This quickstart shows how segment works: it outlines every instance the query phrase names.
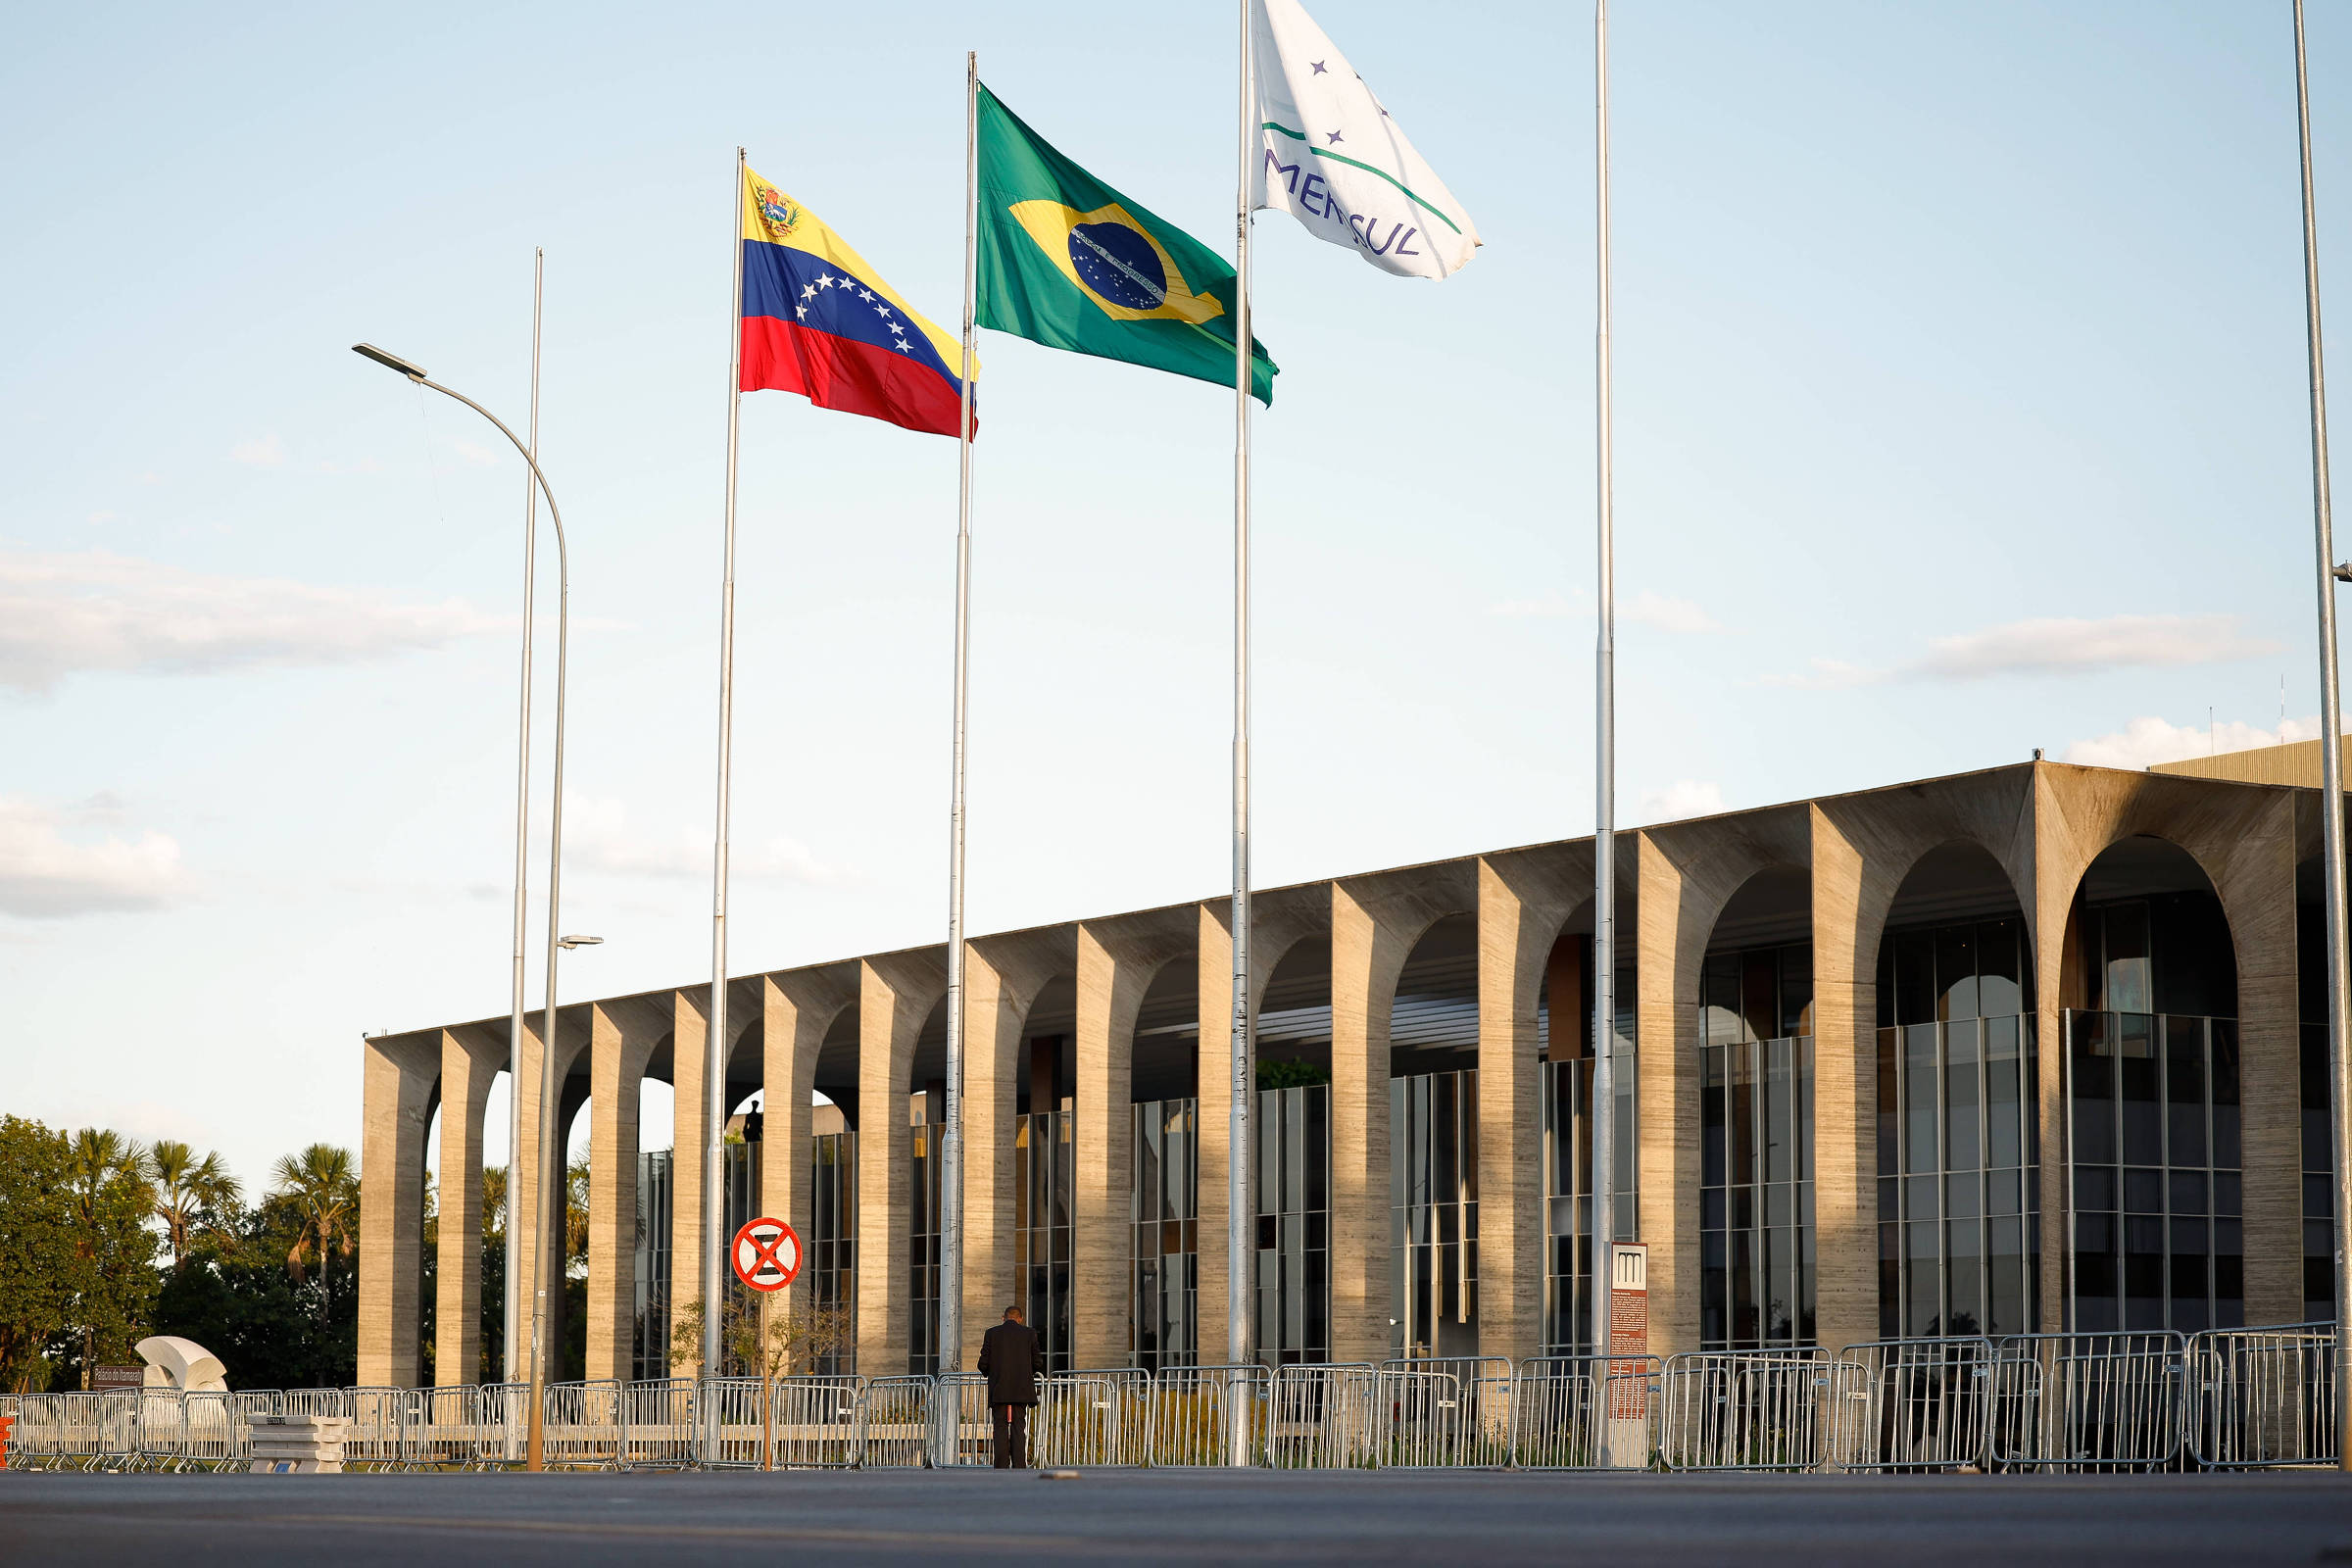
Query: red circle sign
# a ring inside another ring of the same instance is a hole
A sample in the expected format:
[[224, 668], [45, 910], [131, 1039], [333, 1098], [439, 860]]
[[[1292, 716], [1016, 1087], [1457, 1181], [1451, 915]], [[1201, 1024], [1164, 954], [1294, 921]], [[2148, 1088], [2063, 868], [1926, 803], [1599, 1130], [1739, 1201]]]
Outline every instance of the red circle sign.
[[791, 1284], [801, 1269], [803, 1256], [800, 1239], [787, 1221], [763, 1217], [749, 1221], [736, 1232], [731, 1250], [731, 1259], [736, 1276], [749, 1288], [762, 1292], [778, 1292]]

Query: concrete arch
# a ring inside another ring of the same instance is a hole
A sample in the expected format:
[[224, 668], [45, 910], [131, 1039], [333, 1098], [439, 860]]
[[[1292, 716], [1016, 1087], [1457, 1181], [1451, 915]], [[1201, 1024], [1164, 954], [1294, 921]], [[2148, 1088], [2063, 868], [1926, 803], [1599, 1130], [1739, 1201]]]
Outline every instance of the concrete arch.
[[858, 1367], [869, 1377], [898, 1375], [906, 1368], [909, 1350], [909, 1297], [906, 1267], [911, 1206], [909, 1131], [906, 1109], [916, 1040], [947, 995], [945, 953], [934, 947], [873, 956], [859, 961], [859, 1176], [858, 1189], [858, 1281], [857, 1296]]
[[[1198, 1090], [1198, 1334], [1201, 1361], [1212, 1364], [1225, 1358], [1232, 1335], [1228, 1250], [1230, 1242], [1231, 1116], [1233, 1102], [1231, 992], [1233, 965], [1230, 900], [1219, 900], [1197, 905], [1198, 1007], [1200, 1028]], [[1331, 902], [1327, 885], [1316, 884], [1252, 894], [1249, 987], [1250, 1014], [1254, 1021], [1276, 967], [1300, 941], [1330, 933]], [[1253, 1215], [1240, 1221], [1253, 1230]]]
[[1132, 1200], [1134, 1039], [1147, 998], [1163, 975], [1178, 973], [1198, 943], [1197, 916], [1189, 906], [1078, 925], [1075, 934], [1074, 1007], [1074, 1093], [1076, 1182], [1073, 1239], [1071, 1361], [1076, 1366], [1127, 1365], [1132, 1353], [1132, 1240], [1128, 1220]]
[[812, 1102], [820, 1057], [829, 1039], [857, 1015], [859, 986], [857, 964], [839, 963], [762, 975], [760, 993], [764, 1144], [761, 1155], [760, 1212], [785, 1217], [807, 1244], [812, 1229], [809, 1161]]
[[[2064, 973], [2066, 916], [2094, 861], [2117, 842], [2136, 835], [2165, 840], [2191, 856], [2214, 889], [2228, 925], [2237, 971], [2242, 1137], [2245, 1308], [2248, 1322], [2290, 1322], [2301, 1315], [2301, 1180], [2295, 872], [2307, 837], [2315, 839], [2320, 802], [2306, 791], [2256, 787], [2215, 789], [2187, 776], [2045, 765], [2035, 769], [2040, 924], [2035, 933], [2037, 967], [2052, 975]], [[2062, 1054], [2045, 1046], [2042, 1055], [2044, 1193], [2062, 1192], [2056, 1128]], [[2044, 1317], [2063, 1302], [2062, 1248], [2044, 1245]], [[2041, 1039], [2061, 1040], [2060, 989], [2052, 984], [2041, 993]]]

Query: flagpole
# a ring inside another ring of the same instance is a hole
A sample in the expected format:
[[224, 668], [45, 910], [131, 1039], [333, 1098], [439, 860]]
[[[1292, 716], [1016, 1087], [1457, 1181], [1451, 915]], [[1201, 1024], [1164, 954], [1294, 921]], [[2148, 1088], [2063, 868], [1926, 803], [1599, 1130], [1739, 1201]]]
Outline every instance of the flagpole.
[[2294, 0], [2294, 15], [2315, 514], [2322, 698], [2322, 834], [2333, 1155], [2335, 1354], [2338, 1467], [2352, 1469], [2352, 1271], [2347, 1268], [2352, 1220], [2352, 967], [2347, 960], [2339, 688], [2330, 494], [2303, 0]]
[[1596, 145], [1596, 412], [1597, 572], [1595, 840], [1594, 845], [1593, 1031], [1594, 1053], [1592, 1099], [1592, 1209], [1589, 1242], [1593, 1354], [1606, 1357], [1611, 1349], [1615, 1183], [1613, 1078], [1615, 998], [1613, 540], [1611, 470], [1610, 255], [1606, 0], [1595, 0]]
[[941, 1211], [938, 1370], [945, 1373], [959, 1369], [962, 1266], [961, 1081], [963, 1048], [965, 802], [972, 429], [976, 293], [976, 52], [967, 52], [963, 292], [954, 674], [945, 1092], [944, 1126], [940, 1136]]
[[[731, 752], [731, 720], [743, 268], [744, 149], [739, 145], [731, 192], [732, 306], [729, 320], [729, 366], [718, 704], [718, 734], [713, 888], [712, 976], [705, 1068], [706, 1103], [702, 1293], [702, 1376], [719, 1377], [724, 1264], [723, 1138], [726, 1110], [727, 1006], [727, 915]], [[708, 1439], [714, 1446], [718, 1431], [714, 1414]]]
[[[518, 1221], [524, 1098], [521, 1085], [521, 1045], [525, 1031], [525, 981], [527, 961], [527, 834], [535, 579], [535, 507], [538, 489], [535, 474], [526, 472], [526, 513], [523, 608], [519, 687], [518, 758], [509, 1072], [511, 1101], [509, 1156], [505, 1209], [505, 1255], [502, 1325], [502, 1358], [505, 1382], [516, 1382], [521, 1364], [521, 1233]], [[539, 419], [544, 248], [534, 248], [529, 455], [535, 464]]]
[[[1241, 0], [1237, 213], [1234, 625], [1234, 733], [1232, 745], [1232, 846], [1230, 1074], [1228, 1192], [1228, 1362], [1244, 1366], [1256, 1360], [1251, 1245], [1255, 1236], [1253, 1189], [1254, 1152], [1251, 1138], [1254, 1087], [1250, 963], [1249, 727], [1250, 723], [1250, 447], [1251, 379], [1250, 155], [1253, 138], [1252, 7], [1256, 0]], [[1248, 1464], [1248, 1400], [1229, 1400], [1232, 1426], [1228, 1450], [1230, 1464]]]

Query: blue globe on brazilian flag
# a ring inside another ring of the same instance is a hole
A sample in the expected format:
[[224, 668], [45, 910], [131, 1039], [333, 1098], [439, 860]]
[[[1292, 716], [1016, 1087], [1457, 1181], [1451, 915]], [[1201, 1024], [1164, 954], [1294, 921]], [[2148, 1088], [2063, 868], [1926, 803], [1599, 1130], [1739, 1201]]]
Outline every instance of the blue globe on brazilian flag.
[[[1051, 147], [982, 85], [978, 92], [979, 211], [977, 323], [1064, 350], [1114, 359], [1230, 386], [1235, 381], [1234, 271], [1217, 254], [1096, 179]], [[1253, 338], [1252, 394], [1269, 405], [1276, 368]]]

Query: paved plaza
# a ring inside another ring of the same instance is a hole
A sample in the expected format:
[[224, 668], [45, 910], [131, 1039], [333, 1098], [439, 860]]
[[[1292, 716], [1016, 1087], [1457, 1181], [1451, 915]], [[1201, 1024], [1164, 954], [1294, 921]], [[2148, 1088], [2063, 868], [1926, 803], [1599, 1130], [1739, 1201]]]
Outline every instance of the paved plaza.
[[1799, 1564], [2163, 1564], [2352, 1563], [2352, 1486], [2333, 1474], [2116, 1477], [1598, 1477], [1544, 1474], [1087, 1472], [1059, 1481], [1029, 1472], [863, 1472], [858, 1473], [264, 1477], [0, 1475], [0, 1557], [13, 1565], [166, 1562], [181, 1568], [299, 1559], [348, 1568], [378, 1564], [596, 1564], [661, 1560], [1302, 1562]]

